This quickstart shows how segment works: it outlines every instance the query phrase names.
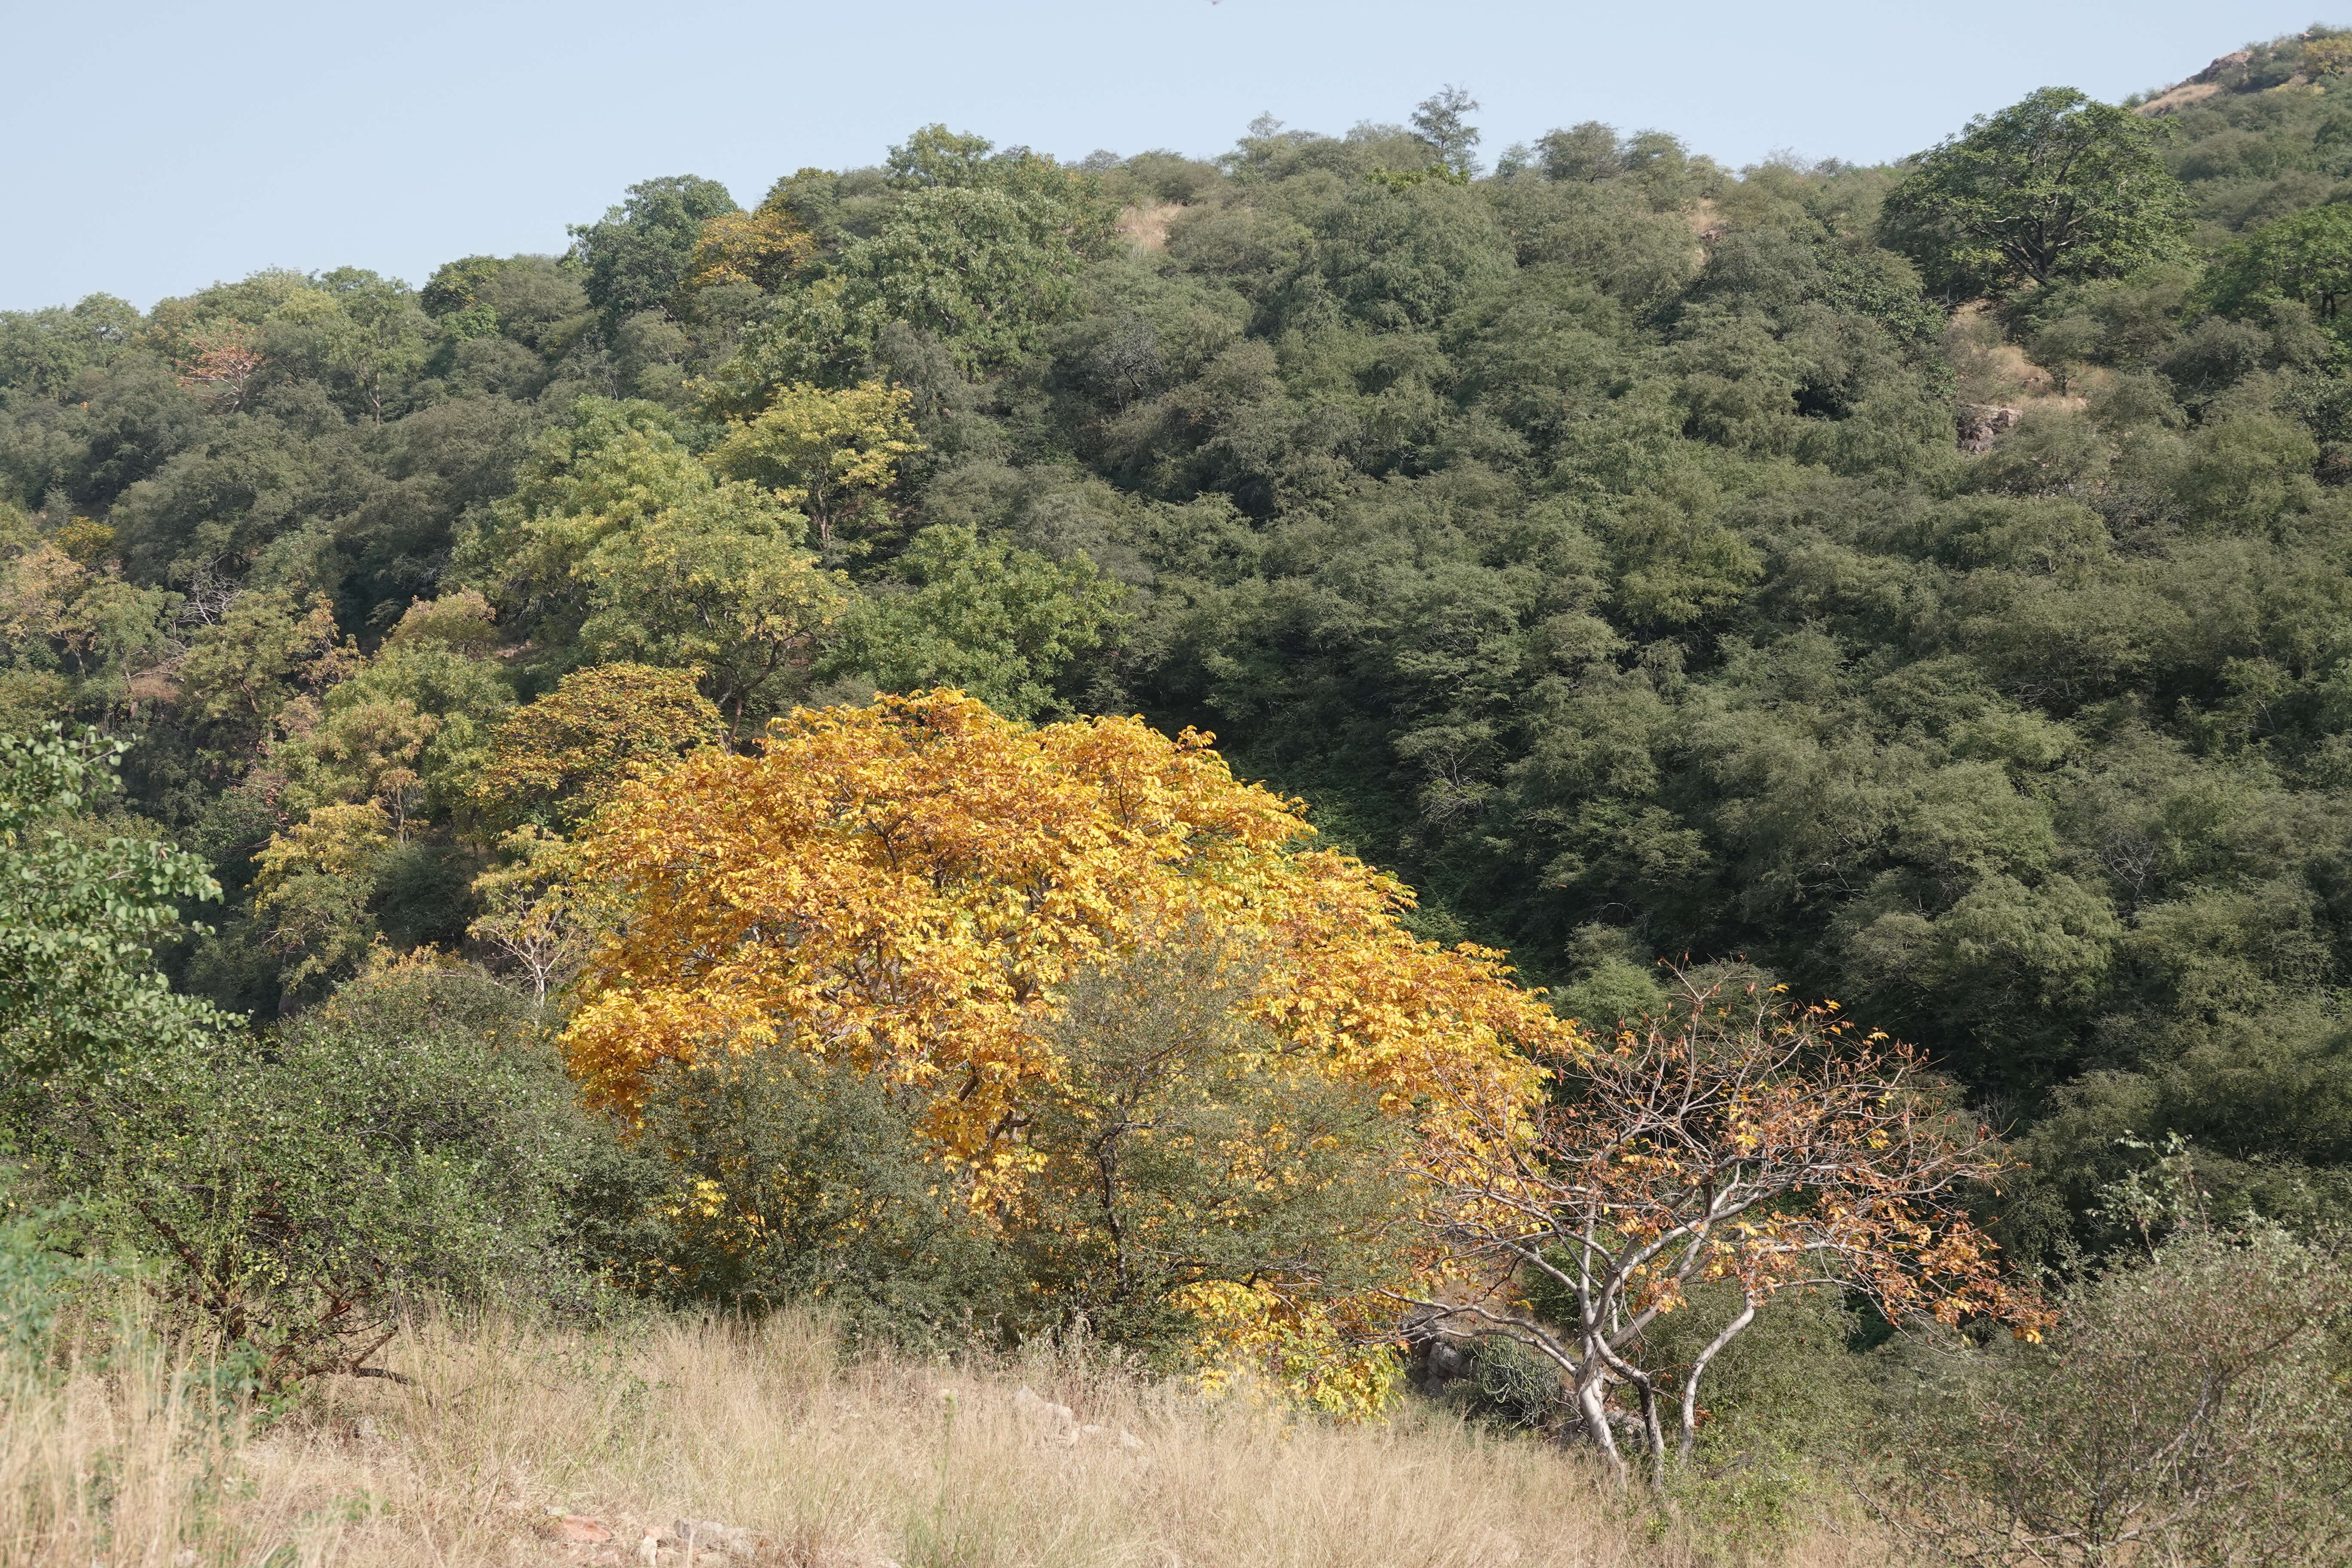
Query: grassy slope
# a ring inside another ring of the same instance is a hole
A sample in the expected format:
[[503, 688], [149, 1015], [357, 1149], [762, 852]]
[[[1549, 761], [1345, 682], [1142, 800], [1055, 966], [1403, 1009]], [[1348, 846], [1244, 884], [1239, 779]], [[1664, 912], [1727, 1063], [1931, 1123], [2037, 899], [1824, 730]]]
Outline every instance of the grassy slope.
[[[810, 1324], [788, 1321], [749, 1333], [674, 1322], [612, 1340], [516, 1329], [415, 1331], [385, 1352], [416, 1384], [337, 1382], [257, 1438], [223, 1433], [170, 1397], [158, 1367], [83, 1371], [43, 1387], [0, 1374], [0, 1563], [14, 1568], [385, 1565], [640, 1563], [650, 1533], [656, 1568], [688, 1561], [670, 1521], [712, 1519], [761, 1537], [751, 1562], [842, 1568], [1043, 1565], [1355, 1565], [1680, 1568], [1723, 1558], [1614, 1507], [1583, 1460], [1537, 1443], [1495, 1439], [1419, 1407], [1387, 1426], [1346, 1429], [1280, 1417], [1237, 1395], [1218, 1405], [1040, 1354], [985, 1372], [901, 1359], [845, 1358]], [[1822, 1536], [1789, 1542], [1784, 1561], [1831, 1568], [1882, 1561], [1867, 1543]], [[1014, 1402], [1024, 1385], [1108, 1430], [1074, 1444]]]

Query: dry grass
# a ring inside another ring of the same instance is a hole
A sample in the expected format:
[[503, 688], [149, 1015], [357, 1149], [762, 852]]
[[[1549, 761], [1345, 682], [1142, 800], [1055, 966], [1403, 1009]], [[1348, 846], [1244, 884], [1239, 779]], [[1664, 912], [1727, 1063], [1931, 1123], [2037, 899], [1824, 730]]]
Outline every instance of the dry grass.
[[[1337, 1429], [1229, 1399], [1220, 1405], [1042, 1353], [990, 1369], [839, 1354], [819, 1327], [795, 1321], [753, 1332], [674, 1322], [606, 1338], [506, 1327], [416, 1330], [386, 1353], [417, 1385], [340, 1382], [257, 1436], [209, 1421], [153, 1358], [0, 1388], [0, 1565], [28, 1568], [306, 1568], [314, 1564], [688, 1563], [670, 1521], [713, 1519], [756, 1535], [751, 1562], [812, 1565], [1097, 1565], [1140, 1568], [1371, 1564], [1672, 1568], [1725, 1558], [1620, 1506], [1580, 1458], [1531, 1442], [1498, 1439], [1425, 1412], [1373, 1428]], [[1108, 1431], [1074, 1441], [1015, 1405], [1024, 1384]], [[1875, 1558], [1826, 1536], [1792, 1544], [1787, 1561], [1826, 1567]]]
[[1134, 250], [1139, 253], [1165, 250], [1170, 224], [1185, 209], [1181, 203], [1145, 203], [1122, 209], [1116, 226]]
[[2049, 373], [2028, 360], [2020, 346], [2006, 340], [2000, 326], [1980, 302], [1956, 310], [1945, 336], [1944, 346], [1954, 373], [1958, 400], [1986, 406], [2006, 406], [2023, 414], [2043, 411], [2079, 410], [2088, 405], [2084, 392], [2105, 380], [2109, 374], [2095, 367], [2077, 367], [2070, 378], [2069, 390], [2062, 395]]
[[2179, 110], [2220, 94], [2223, 90], [2218, 83], [2191, 81], [2180, 84], [2138, 106], [2137, 112], [2144, 116], [2152, 116]]

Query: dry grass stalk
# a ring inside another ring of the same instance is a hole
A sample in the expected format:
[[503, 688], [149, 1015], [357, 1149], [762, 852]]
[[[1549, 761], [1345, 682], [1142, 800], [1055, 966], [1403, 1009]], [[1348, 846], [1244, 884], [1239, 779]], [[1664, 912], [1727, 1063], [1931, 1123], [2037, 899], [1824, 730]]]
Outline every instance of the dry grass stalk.
[[[1347, 1429], [1295, 1419], [1238, 1398], [1210, 1406], [1185, 1394], [1040, 1352], [985, 1370], [907, 1358], [843, 1358], [821, 1325], [793, 1318], [755, 1331], [677, 1322], [607, 1338], [493, 1324], [411, 1329], [384, 1356], [417, 1384], [332, 1382], [305, 1408], [255, 1436], [209, 1420], [160, 1361], [80, 1368], [47, 1386], [19, 1375], [0, 1388], [0, 1563], [9, 1568], [297, 1568], [638, 1563], [649, 1534], [656, 1568], [689, 1561], [671, 1521], [718, 1520], [761, 1538], [753, 1562], [842, 1568], [1080, 1564], [1140, 1568], [1320, 1568], [1403, 1563], [1433, 1568], [1675, 1568], [1717, 1558], [1615, 1508], [1600, 1474], [1580, 1458], [1412, 1412], [1385, 1426]], [[1787, 1561], [1828, 1568], [1877, 1558], [1826, 1537], [1796, 1544]], [[1013, 1395], [1022, 1385], [1108, 1431], [1078, 1437]], [[708, 1568], [741, 1560], [698, 1551]]]

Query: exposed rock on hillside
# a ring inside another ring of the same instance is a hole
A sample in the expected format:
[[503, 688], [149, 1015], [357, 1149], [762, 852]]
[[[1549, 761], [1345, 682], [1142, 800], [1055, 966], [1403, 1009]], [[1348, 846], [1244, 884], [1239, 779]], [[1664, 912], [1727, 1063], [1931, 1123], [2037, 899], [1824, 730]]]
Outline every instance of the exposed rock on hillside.
[[2341, 68], [2341, 56], [2316, 61], [2306, 58], [2308, 45], [2329, 39], [2328, 54], [2341, 48], [2342, 31], [2315, 26], [2300, 34], [2224, 54], [2186, 79], [2151, 96], [2137, 105], [2137, 111], [2144, 115], [2173, 113], [2223, 94], [2241, 94], [2309, 85], [2314, 78]]

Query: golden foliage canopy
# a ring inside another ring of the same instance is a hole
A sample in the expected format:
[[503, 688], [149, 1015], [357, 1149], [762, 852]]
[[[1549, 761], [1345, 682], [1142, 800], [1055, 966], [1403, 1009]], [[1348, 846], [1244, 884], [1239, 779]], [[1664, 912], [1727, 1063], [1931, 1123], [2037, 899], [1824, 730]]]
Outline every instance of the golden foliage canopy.
[[806, 266], [816, 251], [816, 238], [790, 212], [763, 205], [757, 212], [733, 211], [705, 221], [690, 257], [685, 288], [690, 291], [723, 284], [742, 284], [772, 291]]
[[1517, 1044], [1572, 1045], [1572, 1028], [1512, 981], [1497, 952], [1416, 942], [1397, 921], [1412, 897], [1397, 881], [1341, 853], [1298, 847], [1309, 832], [1297, 803], [1237, 780], [1202, 732], [1164, 737], [1138, 719], [1097, 719], [1026, 729], [953, 689], [792, 715], [752, 757], [706, 750], [662, 775], [625, 785], [582, 842], [588, 871], [614, 880], [633, 916], [592, 965], [565, 1041], [573, 1071], [594, 1103], [630, 1110], [659, 1063], [713, 1053], [795, 1049], [839, 1057], [929, 1093], [927, 1129], [940, 1152], [971, 1173], [975, 1197], [1012, 1198], [1036, 1161], [1023, 1136], [1038, 1097], [1055, 1092], [1066, 1066], [1046, 1039], [1060, 985], [1077, 970], [1192, 921], [1248, 939], [1265, 960], [1246, 1010], [1292, 1058], [1377, 1089], [1392, 1115], [1417, 1111], [1435, 1080], [1479, 1079], [1514, 1095], [1532, 1082]]

